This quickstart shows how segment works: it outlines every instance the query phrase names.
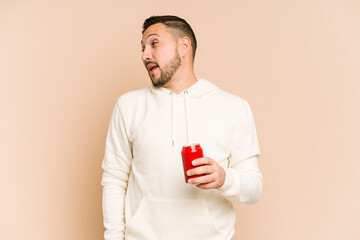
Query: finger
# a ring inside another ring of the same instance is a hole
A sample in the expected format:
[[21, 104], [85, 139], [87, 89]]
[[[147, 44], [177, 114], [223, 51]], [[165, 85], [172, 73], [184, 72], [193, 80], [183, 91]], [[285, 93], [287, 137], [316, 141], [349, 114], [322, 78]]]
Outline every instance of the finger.
[[192, 165], [194, 166], [205, 165], [207, 164], [210, 165], [215, 161], [210, 158], [206, 157], [203, 158], [199, 158], [192, 161]]
[[199, 184], [195, 186], [201, 189], [214, 189], [218, 188], [218, 184], [215, 182], [210, 182], [212, 183], [200, 184]]
[[189, 170], [187, 171], [187, 175], [190, 176], [206, 174], [212, 174], [214, 171], [213, 167], [210, 166], [212, 165], [203, 165]]
[[191, 178], [188, 180], [188, 183], [193, 184], [207, 184], [212, 182], [216, 180], [213, 175], [213, 174], [209, 175], [202, 176]]

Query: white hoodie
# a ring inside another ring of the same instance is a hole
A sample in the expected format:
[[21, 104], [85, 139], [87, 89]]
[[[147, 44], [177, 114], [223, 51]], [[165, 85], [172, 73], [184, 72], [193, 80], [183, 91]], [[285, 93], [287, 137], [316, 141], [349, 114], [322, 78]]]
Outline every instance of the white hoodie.
[[[195, 85], [177, 95], [164, 88], [151, 87], [127, 93], [118, 99], [111, 120], [107, 136], [105, 154], [102, 166], [104, 171], [102, 179], [103, 191], [103, 211], [106, 240], [124, 239], [133, 240], [224, 240], [231, 239], [234, 233], [235, 215], [231, 201], [250, 203], [257, 201], [261, 194], [262, 184], [262, 175], [258, 168], [257, 156], [260, 152], [253, 117], [248, 103], [240, 98], [225, 92], [206, 80], [200, 79]], [[225, 169], [226, 177], [224, 185], [219, 189], [204, 190], [185, 183], [181, 157], [182, 146], [191, 143], [199, 143], [203, 149], [204, 155], [215, 160]]]

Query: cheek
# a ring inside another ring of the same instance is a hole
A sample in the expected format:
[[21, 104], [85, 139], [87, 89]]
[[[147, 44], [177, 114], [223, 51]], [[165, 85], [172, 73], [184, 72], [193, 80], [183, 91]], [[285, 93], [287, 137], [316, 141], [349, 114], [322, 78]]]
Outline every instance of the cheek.
[[162, 50], [157, 53], [157, 60], [160, 65], [165, 65], [174, 58], [175, 54], [175, 50], [171, 48], [171, 49]]

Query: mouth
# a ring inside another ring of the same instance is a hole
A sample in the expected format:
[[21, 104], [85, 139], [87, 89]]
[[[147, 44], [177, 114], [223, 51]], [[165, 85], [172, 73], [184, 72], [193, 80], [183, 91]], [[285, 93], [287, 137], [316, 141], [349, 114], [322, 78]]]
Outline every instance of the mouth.
[[146, 66], [147, 69], [150, 74], [153, 74], [156, 70], [157, 68], [158, 70], [158, 65], [154, 63], [148, 63]]

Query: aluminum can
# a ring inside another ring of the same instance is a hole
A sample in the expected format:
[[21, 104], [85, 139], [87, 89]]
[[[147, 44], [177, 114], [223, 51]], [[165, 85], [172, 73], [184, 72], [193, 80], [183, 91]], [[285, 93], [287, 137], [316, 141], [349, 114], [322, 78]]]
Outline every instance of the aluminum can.
[[186, 172], [190, 169], [196, 168], [192, 165], [192, 161], [198, 158], [203, 158], [203, 151], [200, 145], [201, 144], [196, 143], [194, 144], [192, 144], [183, 146], [181, 153], [182, 157], [183, 166], [184, 172], [185, 182], [188, 183], [189, 178], [193, 178], [197, 177], [204, 176], [204, 174], [202, 175], [190, 176], [192, 177], [187, 176]]

